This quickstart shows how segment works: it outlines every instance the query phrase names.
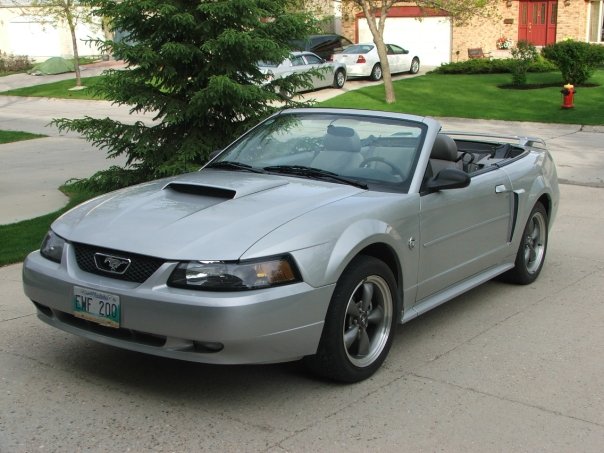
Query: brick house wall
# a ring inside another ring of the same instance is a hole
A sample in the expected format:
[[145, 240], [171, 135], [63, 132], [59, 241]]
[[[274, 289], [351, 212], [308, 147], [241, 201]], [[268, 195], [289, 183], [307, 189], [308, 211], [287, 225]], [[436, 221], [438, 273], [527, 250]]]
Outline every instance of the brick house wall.
[[[468, 59], [467, 49], [479, 47], [497, 57], [504, 57], [510, 54], [505, 51], [501, 51], [496, 48], [496, 42], [498, 38], [503, 37], [510, 38], [514, 45], [518, 40], [518, 29], [520, 4], [519, 0], [501, 0], [497, 8], [497, 16], [490, 19], [474, 18], [464, 25], [453, 25], [451, 48], [451, 62], [462, 61]], [[559, 0], [556, 31], [556, 42], [569, 38], [579, 41], [587, 41], [587, 24], [590, 2], [589, 0]], [[362, 11], [349, 0], [342, 0], [342, 34], [354, 42], [356, 38], [356, 15]], [[400, 2], [395, 5], [406, 6], [415, 5], [415, 2]]]
[[557, 42], [570, 38], [579, 41], [585, 41], [587, 37], [587, 21], [589, 10], [590, 2], [583, 0], [571, 0], [567, 2], [559, 1], [558, 6]]

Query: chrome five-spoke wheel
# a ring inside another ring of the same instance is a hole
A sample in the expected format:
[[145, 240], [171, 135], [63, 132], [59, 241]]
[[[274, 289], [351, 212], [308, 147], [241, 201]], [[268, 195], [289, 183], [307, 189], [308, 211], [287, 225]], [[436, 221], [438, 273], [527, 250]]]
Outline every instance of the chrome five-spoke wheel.
[[519, 284], [529, 284], [535, 281], [539, 275], [543, 266], [547, 249], [548, 237], [548, 217], [546, 209], [541, 202], [537, 202], [532, 210], [522, 234], [522, 238], [517, 253], [514, 268], [508, 271], [501, 276], [502, 280]]
[[350, 298], [347, 308], [343, 331], [343, 340], [348, 358], [354, 366], [363, 367], [369, 365], [378, 358], [386, 345], [390, 335], [392, 320], [392, 298], [388, 285], [384, 279], [377, 275], [371, 275], [358, 285]]
[[539, 270], [545, 254], [545, 247], [547, 235], [547, 228], [544, 215], [540, 212], [535, 212], [529, 220], [524, 236], [524, 261], [526, 264], [527, 271], [532, 274]]

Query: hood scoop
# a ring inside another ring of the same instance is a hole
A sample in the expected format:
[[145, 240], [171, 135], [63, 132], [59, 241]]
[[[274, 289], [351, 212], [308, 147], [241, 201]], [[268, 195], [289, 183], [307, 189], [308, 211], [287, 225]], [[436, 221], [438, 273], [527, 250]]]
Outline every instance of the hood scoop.
[[170, 192], [203, 197], [204, 196], [222, 200], [229, 200], [236, 199], [268, 190], [287, 185], [288, 183], [287, 179], [270, 175], [250, 173], [244, 173], [211, 169], [209, 169], [184, 175], [176, 178], [165, 185], [163, 189]]
[[163, 190], [169, 190], [180, 193], [192, 195], [212, 197], [213, 198], [220, 198], [225, 200], [234, 199], [237, 194], [235, 190], [219, 187], [202, 185], [183, 182], [171, 182], [164, 187]]

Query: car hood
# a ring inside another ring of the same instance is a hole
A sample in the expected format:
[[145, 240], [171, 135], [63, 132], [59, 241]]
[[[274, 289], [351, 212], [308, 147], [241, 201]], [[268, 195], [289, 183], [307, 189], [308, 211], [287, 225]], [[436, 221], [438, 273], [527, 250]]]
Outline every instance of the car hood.
[[352, 186], [290, 177], [217, 170], [204, 170], [175, 178], [152, 182], [105, 195], [75, 208], [57, 220], [52, 227], [55, 232], [69, 241], [84, 243], [111, 249], [176, 260], [236, 260], [256, 242], [283, 224], [312, 210], [364, 191]]

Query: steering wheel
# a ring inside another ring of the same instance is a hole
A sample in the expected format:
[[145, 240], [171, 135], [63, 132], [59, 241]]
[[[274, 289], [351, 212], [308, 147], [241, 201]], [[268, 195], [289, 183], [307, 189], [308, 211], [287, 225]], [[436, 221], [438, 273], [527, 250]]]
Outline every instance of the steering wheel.
[[390, 167], [392, 171], [392, 174], [400, 176], [402, 179], [406, 179], [405, 178], [400, 169], [393, 164], [384, 159], [385, 158], [374, 156], [376, 157], [370, 157], [363, 160], [359, 165], [360, 169], [361, 168], [367, 167], [368, 164], [372, 162], [380, 162]]

